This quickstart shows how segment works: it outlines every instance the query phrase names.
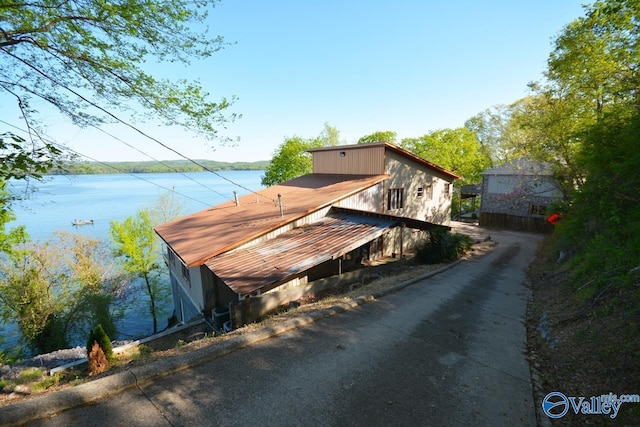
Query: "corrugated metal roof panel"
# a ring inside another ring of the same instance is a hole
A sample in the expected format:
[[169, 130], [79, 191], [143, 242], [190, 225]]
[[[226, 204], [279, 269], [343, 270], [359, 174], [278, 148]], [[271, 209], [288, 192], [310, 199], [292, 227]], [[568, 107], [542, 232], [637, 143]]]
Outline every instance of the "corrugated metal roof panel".
[[[239, 207], [233, 200], [155, 227], [157, 233], [189, 267], [203, 264], [206, 259], [230, 250], [295, 220], [368, 188], [388, 178], [388, 175], [363, 176], [358, 175], [310, 174], [261, 190], [256, 193], [240, 197]], [[282, 195], [284, 216], [281, 217], [277, 202], [278, 194]]]
[[381, 235], [388, 228], [394, 225], [398, 222], [388, 219], [345, 214], [332, 214], [315, 223], [294, 229], [264, 243], [244, 249], [222, 254], [210, 259], [205, 263], [208, 268], [236, 293], [244, 295], [285, 279], [329, 260], [337, 258]]

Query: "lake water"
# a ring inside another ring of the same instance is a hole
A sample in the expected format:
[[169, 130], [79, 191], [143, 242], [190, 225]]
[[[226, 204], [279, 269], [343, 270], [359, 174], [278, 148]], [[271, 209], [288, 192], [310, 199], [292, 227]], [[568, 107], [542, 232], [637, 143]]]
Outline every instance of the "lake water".
[[[109, 223], [113, 220], [120, 221], [134, 214], [141, 208], [149, 206], [162, 194], [172, 189], [184, 215], [233, 199], [235, 190], [240, 196], [262, 188], [260, 182], [264, 171], [224, 171], [217, 175], [209, 172], [142, 174], [55, 176], [48, 177], [45, 182], [35, 184], [37, 191], [26, 200], [15, 204], [12, 209], [18, 218], [8, 226], [25, 225], [32, 240], [43, 241], [49, 239], [55, 231], [60, 230], [75, 232], [105, 240], [109, 240]], [[151, 334], [153, 329], [152, 319], [146, 310], [148, 302], [146, 295], [135, 295], [128, 300], [124, 319], [117, 324], [121, 334], [117, 339], [139, 338]], [[0, 348], [8, 348], [17, 343], [19, 338], [17, 328], [13, 325], [4, 325], [2, 331], [6, 342], [0, 344]], [[163, 329], [170, 314], [170, 303], [163, 306], [163, 312], [158, 318], [158, 328]], [[13, 183], [9, 190], [23, 195], [25, 188], [24, 183]], [[73, 220], [93, 220], [93, 225], [73, 226]]]

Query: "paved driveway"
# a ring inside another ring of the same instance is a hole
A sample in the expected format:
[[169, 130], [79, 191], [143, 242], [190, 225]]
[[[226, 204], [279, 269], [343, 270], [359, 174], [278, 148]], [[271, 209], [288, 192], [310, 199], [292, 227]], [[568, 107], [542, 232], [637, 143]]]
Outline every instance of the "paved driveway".
[[150, 426], [261, 425], [475, 425], [534, 426], [536, 422], [529, 369], [525, 356], [524, 316], [529, 293], [525, 283], [525, 269], [533, 256], [539, 236], [512, 232], [491, 232], [492, 238], [500, 243], [495, 250], [480, 258], [463, 262], [449, 270], [380, 299], [298, 329], [244, 348], [220, 358], [120, 394], [94, 405], [66, 411], [31, 425], [61, 426], [72, 425]]

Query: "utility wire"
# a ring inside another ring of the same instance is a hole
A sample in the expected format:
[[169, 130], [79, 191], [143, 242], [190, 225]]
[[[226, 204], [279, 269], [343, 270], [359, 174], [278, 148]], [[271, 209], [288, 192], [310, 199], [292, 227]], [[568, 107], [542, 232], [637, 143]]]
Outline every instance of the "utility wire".
[[210, 191], [220, 196], [226, 200], [233, 200], [227, 196], [221, 193], [194, 179], [172, 167], [164, 162], [155, 158], [132, 145], [133, 144], [128, 143], [120, 138], [95, 125], [91, 125], [92, 127], [101, 132], [120, 142], [129, 147], [149, 158], [171, 169], [175, 172], [192, 181], [200, 185]]
[[256, 192], [227, 178], [179, 152], [173, 148], [165, 144], [156, 138], [146, 133], [132, 124], [122, 119], [103, 107], [90, 100], [75, 90], [62, 84], [52, 77], [45, 73], [40, 69], [21, 58], [8, 52], [4, 52], [19, 62], [21, 62], [36, 73], [55, 84], [65, 89], [75, 96], [118, 122], [131, 129], [168, 150], [176, 154], [186, 160], [200, 167], [204, 170], [214, 174], [236, 186], [273, 202], [277, 204], [277, 200]]
[[[202, 201], [168, 188], [149, 180], [143, 178], [135, 174], [125, 171], [110, 164], [94, 159], [87, 155], [81, 153], [68, 147], [61, 145], [50, 140], [47, 140], [47, 142], [57, 147], [71, 152], [75, 154], [100, 164], [121, 173], [126, 174], [155, 186], [174, 193], [178, 195], [209, 207], [212, 205]], [[0, 119], [0, 122], [19, 130], [25, 132], [24, 130], [12, 124]], [[226, 197], [217, 192], [216, 194]]]

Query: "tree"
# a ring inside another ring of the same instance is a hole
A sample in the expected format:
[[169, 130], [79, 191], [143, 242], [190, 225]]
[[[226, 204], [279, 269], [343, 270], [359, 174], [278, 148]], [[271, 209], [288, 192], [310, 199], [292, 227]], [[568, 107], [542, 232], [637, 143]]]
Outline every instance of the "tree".
[[95, 319], [103, 320], [115, 333], [114, 314], [111, 310], [111, 303], [121, 292], [123, 282], [110, 259], [106, 246], [96, 239], [70, 233], [57, 233], [52, 240], [45, 242], [25, 242], [0, 257], [0, 311], [3, 320], [16, 322], [23, 336], [30, 345], [43, 352], [65, 348], [74, 337], [84, 335]]
[[262, 178], [261, 183], [266, 186], [271, 186], [312, 172], [312, 158], [310, 154], [307, 150], [320, 147], [337, 145], [340, 143], [338, 130], [325, 123], [324, 129], [317, 138], [305, 139], [297, 136], [285, 139], [275, 152], [269, 165], [265, 170], [265, 174]]
[[636, 0], [600, 0], [585, 8], [585, 16], [577, 19], [565, 27], [555, 41], [553, 51], [550, 56], [546, 77], [551, 84], [550, 89], [559, 97], [578, 101], [583, 105], [580, 113], [583, 117], [589, 115], [599, 120], [609, 107], [622, 104], [640, 107], [640, 70], [638, 66], [640, 55], [640, 3]]
[[507, 129], [511, 116], [511, 110], [508, 106], [502, 105], [497, 105], [483, 111], [465, 122], [465, 127], [475, 133], [476, 137], [481, 145], [481, 149], [485, 155], [489, 160], [489, 167], [493, 167], [508, 161], [511, 154], [507, 142]]
[[312, 172], [312, 160], [311, 155], [306, 151], [312, 148], [318, 148], [313, 140], [306, 140], [299, 137], [287, 138], [274, 153], [273, 157], [262, 178], [261, 183], [265, 186], [271, 186]]
[[[140, 130], [127, 120], [129, 116], [136, 119], [152, 117], [169, 125], [177, 125], [198, 131], [210, 138], [217, 136], [218, 127], [236, 117], [222, 115], [231, 103], [226, 98], [214, 103], [197, 81], [159, 79], [148, 73], [148, 64], [155, 60], [165, 63], [189, 64], [191, 58], [208, 57], [226, 45], [221, 37], [211, 38], [193, 29], [201, 29], [209, 8], [215, 6], [216, 0], [181, 0], [168, 2], [133, 0], [113, 2], [82, 0], [63, 2], [47, 0], [36, 0], [28, 2], [3, 2], [0, 6], [0, 54], [3, 64], [0, 68], [0, 93], [15, 100], [16, 116], [21, 116], [29, 137], [9, 146], [9, 156], [15, 159], [0, 175], [0, 181], [10, 175], [30, 175], [38, 166], [46, 170], [62, 154], [57, 145], [44, 141], [40, 127], [43, 117], [37, 110], [41, 104], [49, 105], [79, 126], [98, 126], [106, 122], [114, 122]], [[4, 139], [14, 140], [19, 137], [6, 134]]]
[[397, 139], [397, 135], [396, 132], [390, 131], [378, 131], [368, 135], [364, 136], [360, 138], [357, 142], [359, 144], [373, 143], [382, 142], [387, 142], [395, 144]]
[[401, 146], [414, 154], [462, 176], [461, 184], [469, 184], [479, 182], [481, 172], [487, 168], [490, 163], [489, 157], [484, 153], [478, 140], [473, 132], [466, 128], [459, 128], [455, 129], [445, 129], [433, 131], [418, 138], [406, 138], [401, 142]]
[[114, 245], [114, 254], [122, 259], [124, 270], [135, 278], [141, 278], [144, 282], [144, 288], [149, 298], [149, 313], [152, 317], [154, 334], [158, 332], [157, 321], [159, 310], [159, 303], [168, 297], [167, 287], [162, 284], [161, 277], [162, 269], [159, 260], [160, 256], [158, 248], [157, 237], [154, 232], [149, 210], [144, 208], [122, 221], [111, 221], [110, 230], [111, 239]]

